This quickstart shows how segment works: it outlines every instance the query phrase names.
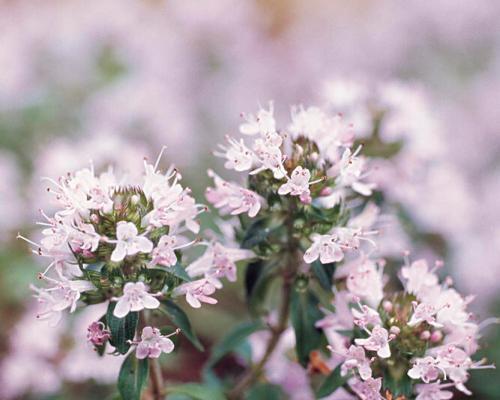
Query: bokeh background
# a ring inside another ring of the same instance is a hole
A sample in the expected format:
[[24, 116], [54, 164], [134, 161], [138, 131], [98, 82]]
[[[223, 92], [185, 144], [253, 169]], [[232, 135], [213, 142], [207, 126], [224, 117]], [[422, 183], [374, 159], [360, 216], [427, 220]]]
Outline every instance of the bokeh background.
[[[168, 0], [48, 0], [44, 1], [0, 0], [0, 399], [87, 399], [108, 397], [121, 361], [111, 357], [101, 361], [84, 344], [86, 325], [101, 314], [97, 311], [80, 313], [54, 329], [35, 321], [29, 285], [43, 265], [30, 254], [27, 244], [16, 239], [17, 232], [36, 237], [34, 226], [40, 208], [50, 208], [41, 176], [54, 177], [87, 165], [91, 158], [98, 169], [110, 162], [131, 173], [141, 173], [143, 156], [154, 158], [163, 144], [167, 145], [167, 158], [181, 169], [186, 183], [201, 200], [207, 180], [205, 169], [221, 167], [210, 153], [225, 134], [237, 129], [241, 112], [251, 112], [273, 99], [278, 116], [287, 116], [290, 104], [321, 104], [338, 100], [341, 109], [355, 88], [363, 87], [368, 91], [380, 84], [402, 89], [390, 98], [404, 109], [406, 152], [399, 160], [399, 167], [410, 180], [392, 182], [399, 188], [394, 195], [408, 209], [419, 230], [446, 264], [458, 287], [466, 294], [478, 294], [474, 306], [479, 320], [500, 314], [500, 2], [496, 0], [353, 0], [345, 1], [323, 0]], [[220, 306], [192, 313], [194, 323], [205, 343], [213, 343], [244, 314], [245, 306], [239, 285], [229, 286], [220, 297]], [[184, 351], [168, 362], [172, 381], [197, 380], [204, 357], [184, 346]], [[474, 399], [500, 399], [499, 375], [492, 370], [473, 376]], [[485, 355], [500, 365], [500, 332], [493, 326], [487, 332]], [[400, 252], [409, 244], [396, 242]], [[419, 174], [411, 176], [417, 163]]]

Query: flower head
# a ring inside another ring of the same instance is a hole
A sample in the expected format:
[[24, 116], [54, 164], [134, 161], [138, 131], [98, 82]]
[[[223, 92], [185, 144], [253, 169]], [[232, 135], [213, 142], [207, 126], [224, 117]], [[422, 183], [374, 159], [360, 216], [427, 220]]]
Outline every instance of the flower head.
[[134, 282], [129, 282], [124, 285], [123, 294], [118, 300], [113, 313], [116, 317], [121, 318], [125, 317], [130, 312], [136, 312], [145, 309], [155, 309], [160, 306], [160, 302], [152, 295], [147, 290], [147, 286], [141, 282], [132, 283]]
[[171, 339], [166, 336], [161, 335], [160, 330], [151, 326], [147, 326], [143, 328], [141, 335], [141, 341], [137, 345], [136, 352], [136, 356], [138, 359], [153, 358], [158, 358], [162, 353], [171, 353], [174, 349], [174, 344]]

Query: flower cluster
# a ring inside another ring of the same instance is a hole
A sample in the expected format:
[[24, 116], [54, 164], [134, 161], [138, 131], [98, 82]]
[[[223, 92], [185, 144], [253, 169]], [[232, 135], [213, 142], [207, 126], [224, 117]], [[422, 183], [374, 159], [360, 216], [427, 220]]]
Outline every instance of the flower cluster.
[[[40, 244], [25, 239], [37, 248], [33, 252], [50, 260], [48, 267], [39, 276], [45, 287], [33, 287], [39, 308], [37, 317], [54, 325], [58, 323], [64, 311], [74, 312], [80, 301], [88, 305], [109, 302], [108, 313], [88, 327], [87, 339], [101, 354], [108, 342], [120, 353], [125, 354], [131, 345], [136, 346], [137, 359], [156, 358], [163, 352], [170, 353], [174, 346], [169, 338], [161, 335], [158, 328], [146, 325], [146, 321], [139, 322], [138, 313], [153, 310], [171, 307], [169, 298], [185, 295], [188, 303], [199, 308], [202, 302], [213, 304], [217, 302], [211, 295], [222, 286], [221, 278], [235, 279], [235, 262], [253, 256], [253, 252], [227, 248], [215, 242], [206, 243], [208, 249], [202, 257], [185, 268], [181, 265], [183, 249], [203, 243], [197, 238], [192, 240], [188, 237], [200, 232], [197, 216], [207, 208], [197, 203], [188, 190], [180, 184], [181, 176], [173, 166], [163, 173], [158, 170], [163, 150], [154, 164], [144, 161], [145, 171], [141, 185], [127, 184], [127, 177], [117, 177], [111, 168], [97, 175], [92, 165], [73, 174], [68, 174], [55, 181], [49, 179], [53, 186], [47, 191], [54, 195], [58, 208], [52, 217], [41, 211], [44, 220]], [[120, 330], [123, 324], [136, 329], [127, 331], [127, 338]], [[136, 339], [142, 326], [141, 341]], [[183, 311], [175, 307], [174, 311], [177, 315]]]
[[361, 146], [353, 147], [354, 141], [353, 126], [344, 122], [341, 115], [331, 115], [316, 107], [292, 107], [291, 119], [285, 131], [279, 130], [273, 114], [272, 102], [267, 110], [262, 108], [254, 115], [243, 115], [244, 121], [240, 126], [240, 132], [244, 137], [238, 139], [227, 136], [227, 145], [221, 145], [215, 155], [225, 159], [225, 168], [241, 172], [248, 172], [249, 183], [247, 188], [233, 182], [227, 182], [210, 170], [208, 175], [214, 179], [214, 186], [206, 190], [206, 199], [224, 215], [235, 215], [246, 214], [251, 218], [274, 220], [285, 228], [287, 221], [296, 236], [309, 243], [309, 248], [304, 255], [305, 263], [311, 263], [319, 258], [322, 263], [330, 263], [342, 260], [346, 251], [358, 248], [361, 240], [371, 233], [358, 226], [345, 226], [350, 218], [344, 206], [347, 201], [359, 196], [370, 196], [375, 186], [365, 181], [368, 174], [366, 159], [360, 155]]
[[[386, 399], [383, 395], [402, 396], [419, 400], [436, 400], [453, 398], [452, 388], [471, 395], [465, 385], [472, 369], [493, 368], [484, 364], [485, 360], [473, 361], [472, 357], [478, 348], [480, 325], [475, 322], [467, 309], [472, 297], [462, 297], [452, 286], [449, 278], [440, 284], [436, 271], [443, 263], [436, 263], [435, 269], [430, 269], [425, 259], [410, 263], [407, 258], [400, 275], [404, 290], [390, 293], [383, 293], [384, 282], [380, 273], [375, 277], [374, 262], [365, 257], [348, 266], [347, 272], [336, 276], [337, 293], [335, 297], [336, 313], [330, 313], [316, 324], [325, 331], [330, 343], [329, 349], [341, 360], [341, 375], [346, 378], [351, 389], [361, 399]], [[346, 337], [344, 332], [352, 332], [352, 336]]]

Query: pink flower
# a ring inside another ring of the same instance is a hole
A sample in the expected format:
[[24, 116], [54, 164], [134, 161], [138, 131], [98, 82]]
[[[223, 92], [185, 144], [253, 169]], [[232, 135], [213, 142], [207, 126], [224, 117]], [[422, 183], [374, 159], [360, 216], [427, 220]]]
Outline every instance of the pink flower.
[[358, 296], [372, 306], [377, 307], [383, 297], [383, 279], [382, 271], [378, 269], [376, 263], [365, 256], [361, 254], [360, 258], [352, 263], [346, 280], [347, 288], [352, 294]]
[[229, 137], [225, 137], [229, 144], [229, 147], [219, 145], [220, 149], [224, 152], [214, 152], [215, 155], [227, 159], [224, 165], [226, 169], [234, 170], [239, 172], [251, 170], [253, 162], [255, 156], [251, 150], [245, 145], [242, 139], [238, 142], [238, 141]]
[[243, 115], [246, 121], [240, 125], [239, 129], [242, 134], [249, 135], [254, 135], [259, 134], [263, 135], [275, 133], [276, 131], [276, 122], [273, 115], [273, 106], [272, 101], [269, 105], [269, 110], [267, 110], [260, 108], [256, 116], [252, 115]]
[[380, 395], [380, 391], [382, 387], [382, 378], [372, 379], [374, 378], [370, 378], [364, 381], [357, 381], [350, 383], [351, 389], [359, 396], [361, 400], [380, 400], [385, 399]]
[[215, 293], [216, 289], [222, 288], [222, 284], [217, 279], [209, 277], [204, 277], [204, 278], [194, 281], [182, 284], [174, 289], [174, 296], [182, 295], [186, 295], [186, 301], [194, 308], [200, 308], [202, 302], [209, 304], [216, 304], [217, 300], [209, 296]]
[[367, 305], [363, 305], [359, 303], [360, 311], [354, 308], [351, 310], [353, 315], [355, 324], [363, 328], [371, 325], [373, 326], [382, 324], [380, 316], [378, 312], [372, 308], [368, 307]]
[[380, 326], [375, 326], [371, 332], [364, 328], [370, 334], [369, 338], [363, 339], [355, 339], [355, 344], [362, 346], [367, 350], [372, 351], [376, 351], [378, 356], [382, 358], [388, 358], [391, 356], [391, 352], [389, 344], [389, 335], [388, 331]]
[[147, 286], [142, 282], [129, 282], [124, 285], [123, 294], [118, 300], [113, 313], [115, 317], [121, 318], [125, 317], [130, 311], [135, 312], [145, 309], [155, 309], [159, 307], [160, 303], [154, 296], [147, 292]]
[[361, 147], [359, 147], [353, 154], [350, 149], [346, 148], [338, 165], [334, 167], [338, 170], [338, 175], [336, 179], [336, 185], [340, 187], [351, 187], [356, 192], [362, 195], [367, 196], [371, 195], [372, 191], [375, 187], [375, 184], [369, 183], [362, 183], [361, 181], [364, 177], [363, 173], [365, 165], [365, 160], [357, 155], [361, 149]]
[[369, 380], [372, 376], [372, 371], [370, 365], [370, 360], [366, 357], [365, 350], [361, 347], [351, 345], [345, 355], [346, 359], [342, 365], [341, 370], [342, 375], [345, 376], [350, 370], [357, 369], [361, 378], [364, 380]]
[[82, 292], [94, 290], [95, 286], [91, 282], [80, 280], [65, 280], [59, 281], [43, 276], [43, 279], [54, 284], [55, 286], [48, 289], [42, 289], [32, 286], [32, 289], [38, 292], [36, 296], [39, 306], [37, 317], [39, 319], [48, 321], [50, 325], [55, 325], [60, 321], [62, 311], [69, 308], [70, 313], [74, 312]]
[[321, 181], [321, 179], [313, 182], [310, 182], [311, 175], [310, 171], [300, 166], [295, 168], [287, 182], [280, 187], [277, 194], [283, 195], [290, 194], [293, 196], [299, 196], [302, 202], [308, 204], [312, 201], [310, 194], [309, 186], [313, 184]]
[[110, 331], [106, 330], [104, 324], [101, 322], [96, 321], [91, 323], [87, 329], [87, 340], [95, 346], [102, 346], [110, 337]]
[[116, 231], [117, 241], [110, 241], [117, 244], [111, 255], [111, 261], [116, 262], [120, 262], [127, 256], [134, 255], [140, 252], [145, 253], [151, 252], [153, 248], [153, 243], [146, 237], [138, 235], [137, 227], [132, 222], [120, 221], [117, 225]]
[[418, 296], [428, 289], [438, 285], [438, 277], [434, 273], [429, 271], [428, 263], [424, 260], [418, 260], [409, 265], [404, 266], [401, 270], [401, 276], [405, 284], [406, 291], [410, 294]]
[[152, 258], [150, 266], [158, 265], [162, 265], [167, 267], [171, 267], [177, 263], [177, 257], [175, 253], [177, 240], [175, 236], [171, 235], [163, 235], [160, 239], [156, 248], [152, 252]]
[[408, 376], [411, 378], [416, 380], [421, 379], [426, 383], [437, 380], [441, 373], [445, 374], [444, 370], [439, 366], [439, 361], [431, 356], [428, 356], [423, 358], [417, 358], [414, 363], [413, 367], [408, 371]]
[[408, 323], [408, 326], [413, 327], [418, 325], [423, 322], [427, 322], [428, 324], [437, 328], [443, 327], [443, 325], [436, 322], [436, 315], [438, 311], [435, 307], [429, 304], [423, 303], [418, 304], [417, 302], [413, 302], [414, 311], [410, 320]]
[[207, 200], [223, 213], [231, 213], [231, 215], [236, 215], [244, 213], [248, 213], [251, 218], [255, 217], [261, 208], [261, 203], [263, 200], [258, 194], [250, 190], [244, 188], [234, 183], [225, 181], [217, 175], [210, 169], [207, 174], [214, 179], [215, 188], [208, 187], [205, 193]]
[[304, 261], [309, 264], [315, 261], [319, 258], [321, 263], [324, 264], [340, 261], [344, 258], [344, 247], [337, 242], [337, 235], [317, 235], [313, 237], [313, 242], [309, 249], [305, 252], [304, 257]]
[[190, 277], [203, 275], [218, 278], [225, 277], [232, 282], [236, 281], [236, 262], [254, 257], [255, 255], [252, 250], [227, 248], [218, 243], [213, 243], [208, 246], [206, 251], [203, 256], [188, 266], [186, 269]]
[[416, 385], [417, 396], [415, 400], [448, 400], [453, 398], [453, 393], [447, 390], [444, 390], [455, 386], [452, 384], [441, 384], [439, 382], [435, 383], [427, 384], [422, 384]]
[[171, 353], [174, 349], [174, 343], [166, 336], [161, 335], [160, 330], [151, 326], [147, 326], [143, 328], [141, 336], [141, 341], [137, 345], [136, 352], [136, 356], [138, 359], [153, 358], [158, 358], [162, 352], [167, 353]]

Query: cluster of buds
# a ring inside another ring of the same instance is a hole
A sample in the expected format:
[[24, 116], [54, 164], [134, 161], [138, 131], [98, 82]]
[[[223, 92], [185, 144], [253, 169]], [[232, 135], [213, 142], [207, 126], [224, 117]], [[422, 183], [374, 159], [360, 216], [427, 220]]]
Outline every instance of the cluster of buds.
[[365, 272], [363, 277], [359, 276], [360, 265], [375, 265], [366, 257], [347, 266], [345, 270], [336, 277], [335, 313], [330, 313], [316, 325], [324, 330], [330, 343], [329, 348], [341, 362], [340, 369], [350, 388], [360, 399], [385, 399], [387, 395], [405, 399], [430, 400], [451, 399], [455, 389], [470, 396], [471, 392], [465, 386], [471, 370], [494, 367], [484, 364], [485, 360], [473, 361], [472, 357], [478, 349], [479, 330], [486, 324], [477, 324], [467, 310], [471, 297], [464, 298], [452, 287], [449, 277], [441, 284], [435, 272], [443, 264], [438, 262], [432, 270], [424, 259], [409, 263], [408, 256], [400, 274], [404, 290], [388, 293], [383, 291], [384, 281], [369, 275], [370, 268], [361, 267]]

